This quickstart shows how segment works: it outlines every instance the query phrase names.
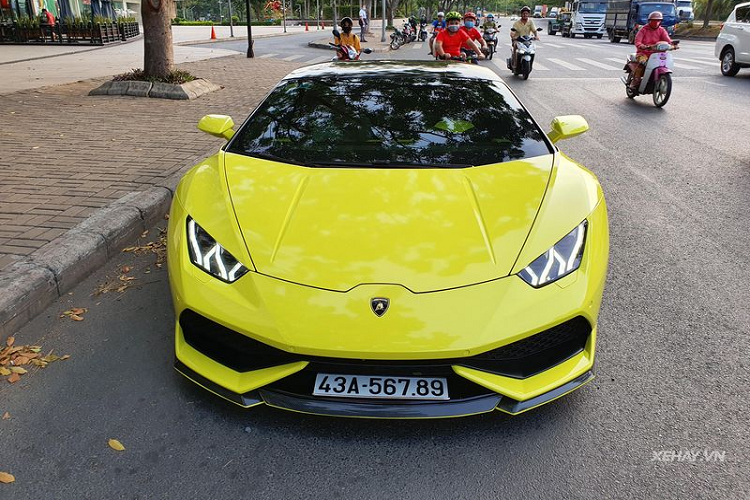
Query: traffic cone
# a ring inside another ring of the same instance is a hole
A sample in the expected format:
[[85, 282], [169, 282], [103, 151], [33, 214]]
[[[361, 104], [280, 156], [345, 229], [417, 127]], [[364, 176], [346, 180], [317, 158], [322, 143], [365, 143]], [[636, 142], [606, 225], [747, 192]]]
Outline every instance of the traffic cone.
[[325, 24], [322, 20], [321, 23], [321, 29], [325, 29]]
[[309, 31], [309, 26], [307, 22], [305, 24], [305, 31]]
[[211, 25], [211, 34], [210, 39], [212, 40], [216, 40], [217, 38], [214, 27], [215, 26]]

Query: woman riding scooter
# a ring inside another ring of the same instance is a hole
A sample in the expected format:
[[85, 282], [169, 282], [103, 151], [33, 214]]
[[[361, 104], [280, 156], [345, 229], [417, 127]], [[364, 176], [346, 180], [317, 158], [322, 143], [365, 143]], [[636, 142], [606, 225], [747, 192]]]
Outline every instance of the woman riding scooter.
[[[662, 12], [654, 11], [648, 16], [648, 24], [642, 27], [638, 32], [635, 38], [635, 45], [637, 49], [636, 56], [636, 60], [638, 64], [633, 74], [633, 78], [631, 82], [631, 89], [638, 89], [645, 71], [645, 66], [649, 59], [650, 55], [654, 53], [653, 48], [658, 42], [666, 42], [674, 45], [666, 30], [661, 25], [663, 18]], [[679, 47], [674, 46], [675, 50]]]

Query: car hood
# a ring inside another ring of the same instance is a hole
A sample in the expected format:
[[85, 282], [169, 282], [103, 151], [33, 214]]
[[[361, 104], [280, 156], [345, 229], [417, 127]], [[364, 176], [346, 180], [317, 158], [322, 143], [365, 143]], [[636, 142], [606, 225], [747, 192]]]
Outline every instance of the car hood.
[[263, 274], [296, 283], [337, 291], [347, 291], [361, 284], [397, 284], [416, 292], [443, 290], [492, 280], [509, 274], [533, 224], [548, 183], [554, 156], [550, 155], [499, 164], [459, 169], [309, 168], [226, 153], [223, 157], [229, 192], [238, 223], [256, 270]]

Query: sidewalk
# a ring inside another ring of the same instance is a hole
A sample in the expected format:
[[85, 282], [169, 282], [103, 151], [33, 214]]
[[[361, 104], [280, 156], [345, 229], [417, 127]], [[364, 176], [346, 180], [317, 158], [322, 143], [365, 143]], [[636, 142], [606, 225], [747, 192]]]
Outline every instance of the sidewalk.
[[[144, 42], [142, 36], [130, 42], [94, 47], [89, 45], [68, 47], [9, 45], [3, 46], [0, 58], [0, 67], [3, 77], [0, 87], [0, 95], [17, 91], [75, 82], [86, 79], [112, 75], [143, 67]], [[173, 26], [174, 57], [176, 64], [185, 63], [238, 54], [234, 51], [217, 49], [208, 44], [197, 47], [182, 45], [191, 42], [210, 41], [211, 26]], [[252, 26], [253, 38], [260, 38], [284, 35], [282, 26]], [[235, 27], [235, 38], [230, 38], [229, 26], [214, 26], [219, 40], [240, 40], [247, 35], [246, 27]], [[287, 26], [287, 34], [304, 32], [304, 27]]]
[[[240, 124], [275, 83], [299, 64], [268, 59], [249, 59], [233, 51], [233, 56], [181, 64], [180, 68], [210, 79], [226, 88], [193, 101], [175, 101], [114, 96], [89, 97], [86, 93], [106, 80], [102, 78], [35, 90], [27, 90], [0, 96], [0, 214], [0, 333], [8, 334], [32, 317], [48, 303], [117, 253], [128, 240], [165, 214], [177, 176], [198, 161], [216, 151], [223, 142], [197, 130], [196, 124], [203, 115], [211, 113], [229, 114]], [[98, 214], [83, 225], [79, 225], [92, 214]], [[128, 196], [113, 208], [111, 203]]]

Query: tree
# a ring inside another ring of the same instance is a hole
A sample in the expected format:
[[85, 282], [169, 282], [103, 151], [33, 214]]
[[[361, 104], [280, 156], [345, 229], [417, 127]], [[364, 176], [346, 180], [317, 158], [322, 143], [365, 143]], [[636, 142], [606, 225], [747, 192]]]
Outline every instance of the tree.
[[174, 67], [173, 43], [170, 13], [173, 12], [174, 0], [143, 0], [141, 9], [143, 21], [144, 39], [144, 72], [146, 77], [161, 78], [167, 77]]

